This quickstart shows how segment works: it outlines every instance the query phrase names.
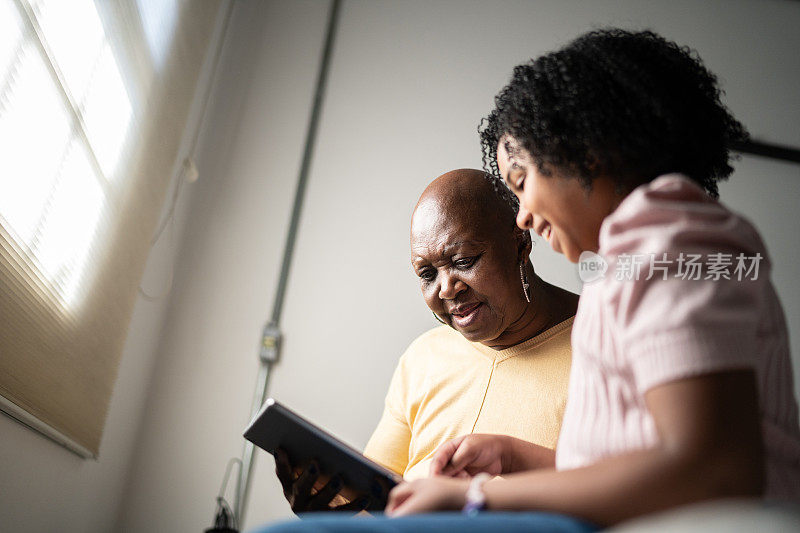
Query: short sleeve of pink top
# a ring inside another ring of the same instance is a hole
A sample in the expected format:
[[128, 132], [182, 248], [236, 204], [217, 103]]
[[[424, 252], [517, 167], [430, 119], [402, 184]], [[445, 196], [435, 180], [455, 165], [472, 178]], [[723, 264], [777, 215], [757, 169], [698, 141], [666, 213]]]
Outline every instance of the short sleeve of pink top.
[[633, 191], [604, 222], [600, 230], [599, 253], [609, 265], [604, 277], [584, 285], [572, 335], [573, 358], [567, 404], [555, 460], [559, 470], [586, 466], [608, 456], [650, 447], [658, 443], [658, 434], [644, 401], [644, 393], [654, 386], [683, 378], [733, 369], [752, 368], [757, 374], [767, 470], [766, 495], [800, 500], [800, 433], [785, 318], [770, 280], [770, 266], [762, 240], [751, 224], [705, 194], [702, 189], [681, 175], [665, 175]]

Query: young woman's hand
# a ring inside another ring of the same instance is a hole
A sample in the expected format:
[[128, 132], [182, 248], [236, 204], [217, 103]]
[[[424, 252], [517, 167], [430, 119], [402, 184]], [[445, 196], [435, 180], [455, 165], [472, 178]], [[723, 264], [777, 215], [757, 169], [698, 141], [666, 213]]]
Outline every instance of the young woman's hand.
[[426, 512], [461, 509], [465, 506], [466, 492], [471, 480], [464, 478], [433, 477], [400, 484], [390, 492], [385, 512], [389, 517], [395, 517]]

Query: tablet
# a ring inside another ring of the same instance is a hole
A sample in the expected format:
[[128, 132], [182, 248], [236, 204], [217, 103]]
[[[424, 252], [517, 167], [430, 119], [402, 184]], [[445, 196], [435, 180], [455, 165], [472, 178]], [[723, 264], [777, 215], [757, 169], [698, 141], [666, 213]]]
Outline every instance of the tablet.
[[[244, 432], [244, 438], [273, 455], [277, 447], [285, 450], [292, 464], [300, 464], [315, 459], [319, 465], [322, 474], [332, 476], [337, 474], [341, 476], [345, 486], [354, 491], [372, 496], [373, 501], [367, 509], [372, 510], [384, 510], [389, 490], [403, 480], [401, 476], [363, 456], [360, 452], [310, 422], [276, 401], [270, 397]], [[381, 496], [376, 498], [374, 490], [374, 481], [376, 477], [384, 487]]]

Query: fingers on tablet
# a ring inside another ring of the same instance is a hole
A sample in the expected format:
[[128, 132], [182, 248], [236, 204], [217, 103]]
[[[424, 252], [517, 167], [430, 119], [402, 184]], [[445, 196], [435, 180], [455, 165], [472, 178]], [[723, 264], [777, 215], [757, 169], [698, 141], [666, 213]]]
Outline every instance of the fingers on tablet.
[[340, 476], [334, 476], [329, 482], [320, 489], [309, 501], [309, 510], [328, 510], [331, 502], [337, 495], [343, 486], [343, 482]]
[[296, 511], [302, 511], [307, 509], [309, 500], [311, 497], [311, 491], [320, 473], [319, 468], [316, 462], [312, 460], [293, 485], [292, 509]]
[[288, 498], [290, 497], [292, 490], [292, 486], [294, 482], [294, 478], [288, 456], [285, 451], [279, 448], [275, 450], [274, 456], [276, 468], [276, 474], [283, 488], [284, 495]]
[[351, 502], [331, 508], [332, 511], [359, 512], [363, 511], [369, 507], [372, 503], [372, 499], [368, 496], [363, 496], [356, 499]]

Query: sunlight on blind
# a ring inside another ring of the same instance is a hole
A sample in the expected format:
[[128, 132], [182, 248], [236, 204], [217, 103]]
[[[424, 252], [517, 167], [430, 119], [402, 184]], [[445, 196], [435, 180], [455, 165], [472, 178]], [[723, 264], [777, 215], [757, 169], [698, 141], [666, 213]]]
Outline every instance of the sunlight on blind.
[[0, 0], [0, 145], [3, 155], [0, 159], [0, 223], [12, 236], [67, 310], [78, 303], [81, 283], [86, 276], [91, 249], [99, 230], [108, 196], [114, 194], [115, 188], [108, 180], [113, 180], [124, 156], [132, 115], [130, 98], [92, 0], [34, 0], [30, 2]]
[[[0, 410], [85, 458], [98, 456], [116, 378], [152, 237], [176, 168], [195, 96], [221, 5], [220, 0], [0, 0]], [[169, 34], [147, 37], [145, 27]], [[152, 50], [154, 41], [165, 49]]]
[[106, 177], [112, 177], [116, 169], [131, 119], [131, 105], [117, 65], [94, 5], [90, 0], [64, 2], [63, 0], [41, 0], [33, 4], [45, 38], [53, 53], [55, 61], [64, 77], [68, 91], [82, 116], [92, 148]]
[[178, 14], [179, 6], [177, 0], [135, 0], [141, 17], [144, 32], [155, 67], [160, 70], [164, 65], [174, 32], [173, 31]]

